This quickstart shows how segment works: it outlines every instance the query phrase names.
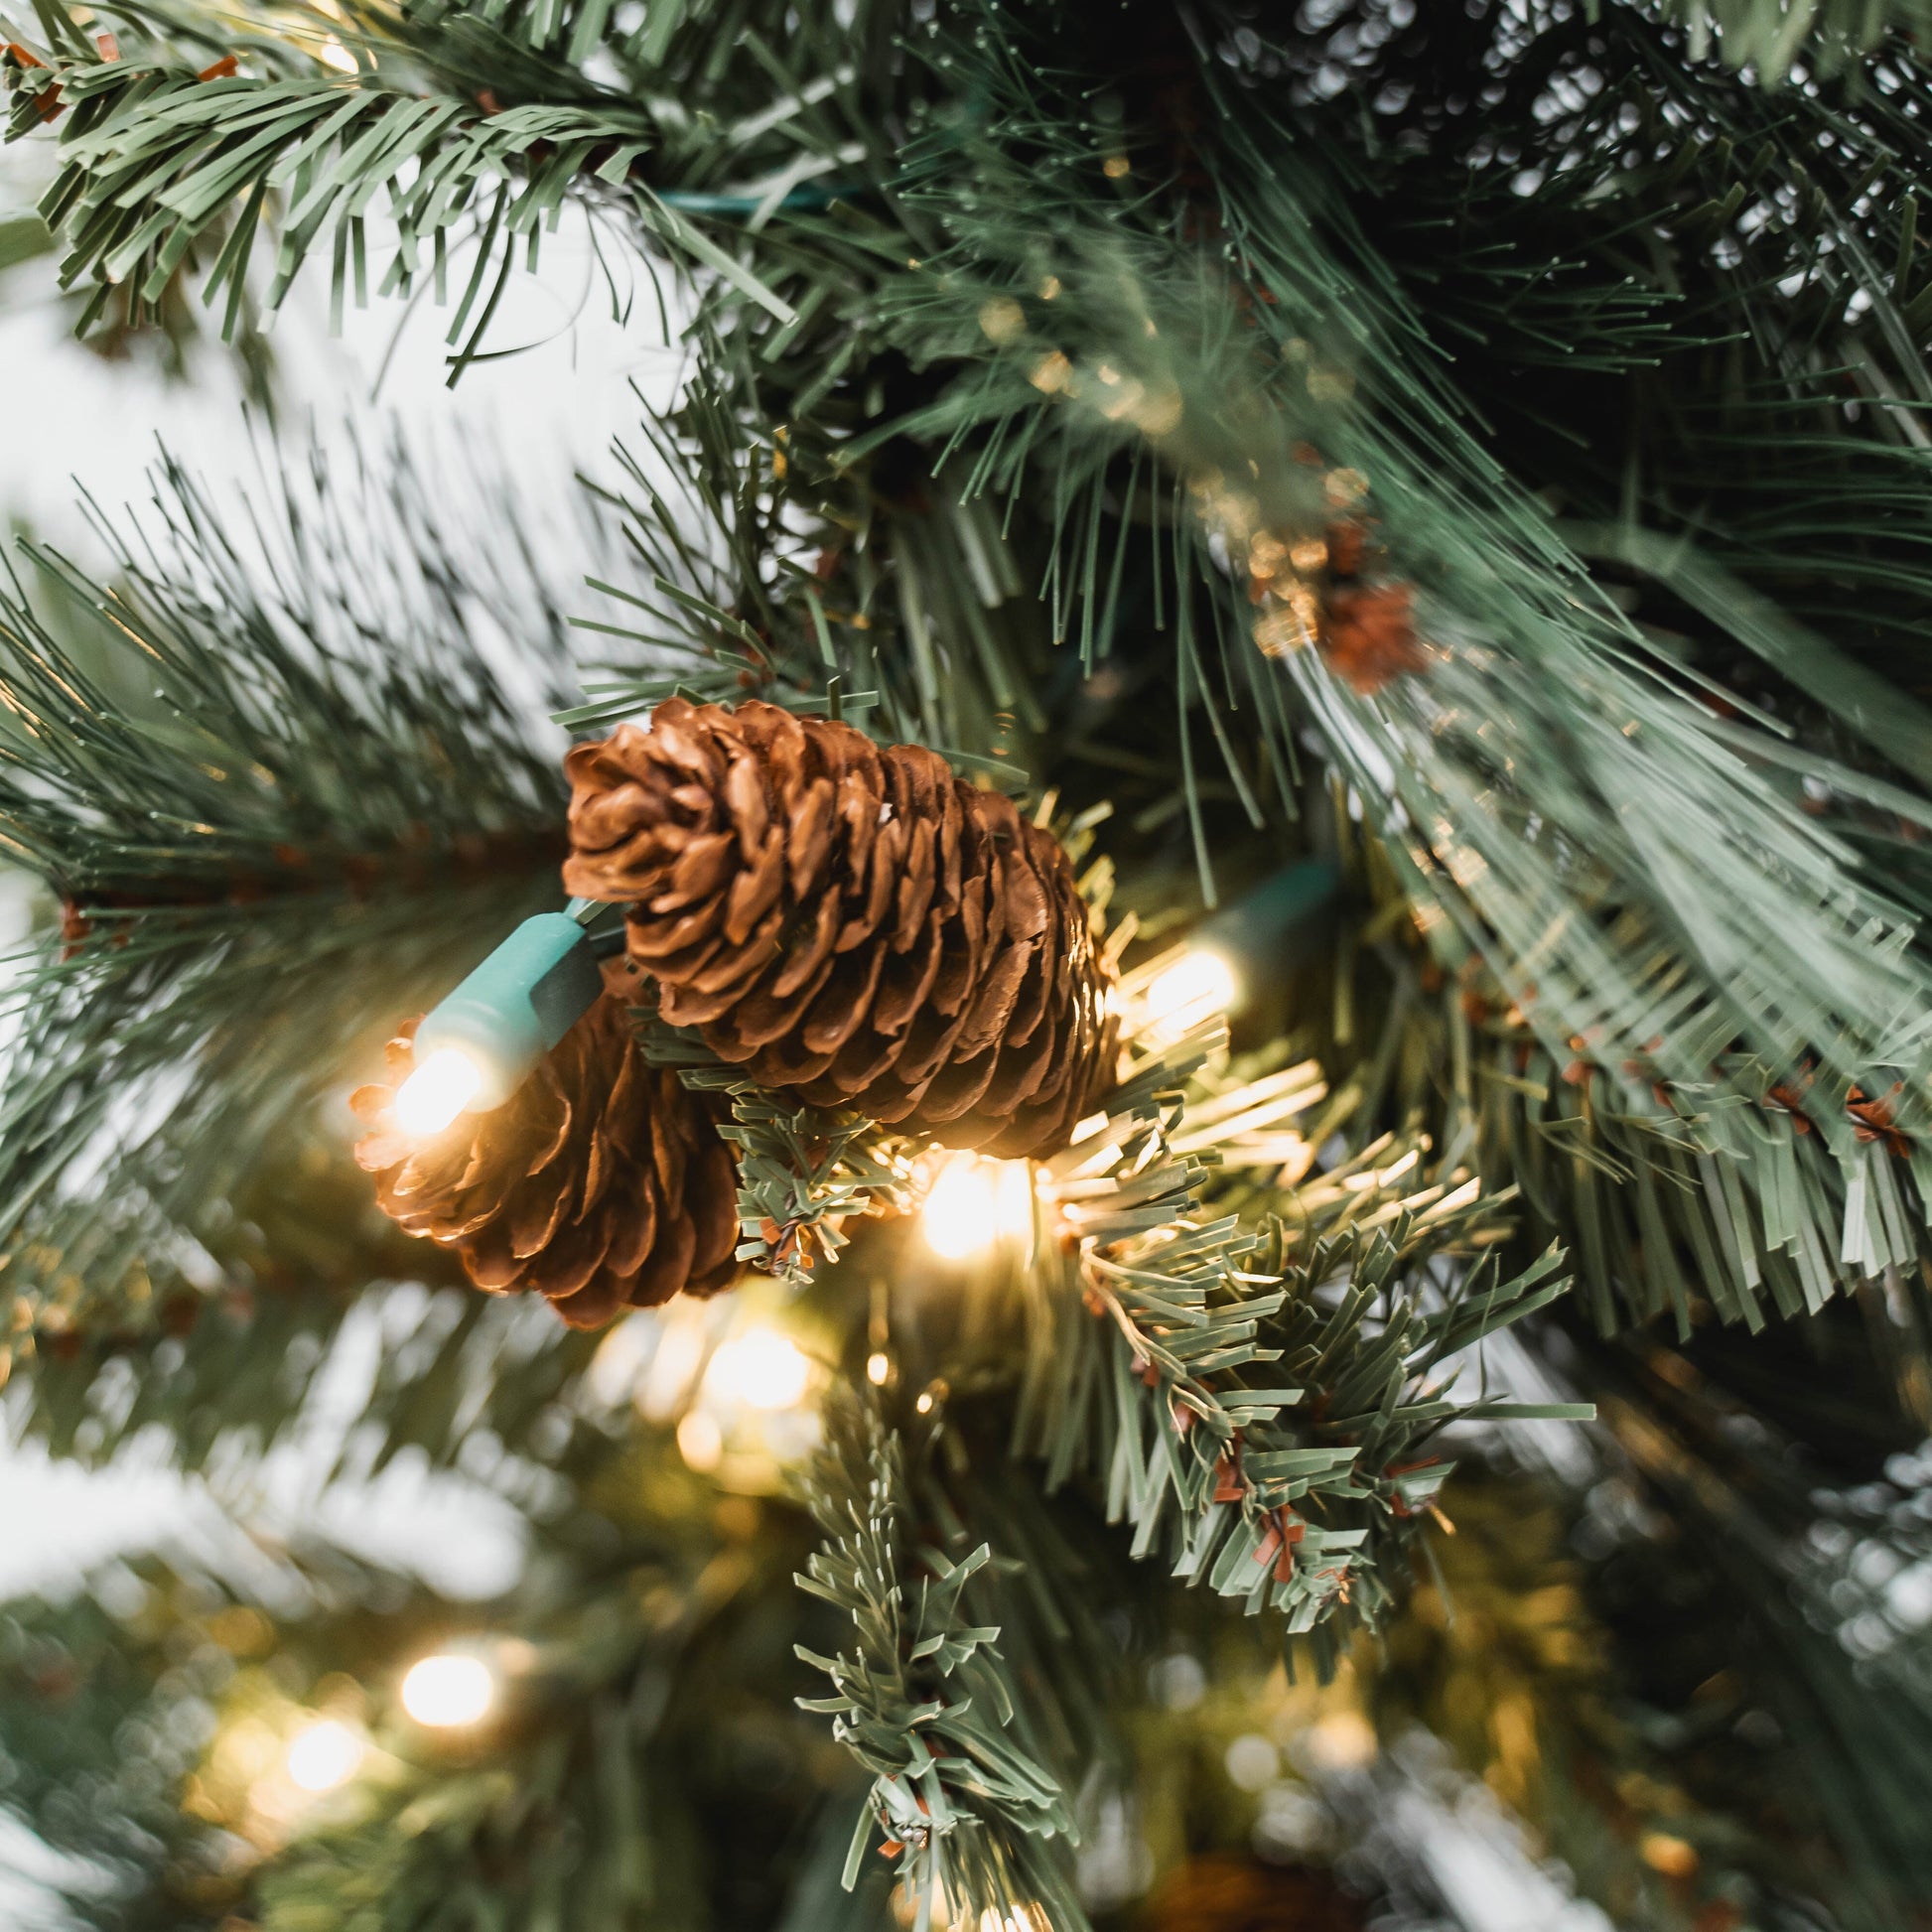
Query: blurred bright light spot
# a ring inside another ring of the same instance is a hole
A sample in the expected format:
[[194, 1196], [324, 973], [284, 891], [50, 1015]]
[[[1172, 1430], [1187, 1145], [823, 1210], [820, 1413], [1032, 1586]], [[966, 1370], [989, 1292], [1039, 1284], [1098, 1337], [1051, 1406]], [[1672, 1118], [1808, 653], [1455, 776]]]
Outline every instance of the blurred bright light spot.
[[399, 1131], [413, 1138], [427, 1138], [445, 1131], [482, 1088], [483, 1071], [474, 1056], [456, 1047], [444, 1047], [433, 1050], [407, 1077], [394, 1098], [394, 1116]]
[[922, 1207], [921, 1229], [928, 1246], [943, 1259], [958, 1261], [989, 1251], [1002, 1238], [1023, 1239], [1032, 1234], [1034, 1221], [1034, 1183], [1031, 1166], [1023, 1161], [997, 1161], [969, 1153], [955, 1153], [941, 1162]]
[[1207, 1674], [1197, 1658], [1187, 1652], [1174, 1652], [1156, 1661], [1149, 1669], [1150, 1690], [1156, 1702], [1170, 1710], [1182, 1711], [1193, 1709], [1203, 1701], [1207, 1690]]
[[1326, 1770], [1350, 1770], [1362, 1768], [1373, 1761], [1378, 1753], [1378, 1742], [1373, 1725], [1357, 1711], [1340, 1710], [1323, 1717], [1305, 1733], [1304, 1747], [1310, 1760], [1318, 1768]]
[[793, 1342], [775, 1329], [758, 1326], [726, 1342], [716, 1351], [706, 1376], [706, 1391], [728, 1401], [737, 1401], [757, 1410], [775, 1411], [792, 1408], [802, 1400], [811, 1381], [812, 1362]]
[[723, 1434], [718, 1421], [705, 1410], [692, 1410], [679, 1420], [676, 1432], [677, 1446], [686, 1465], [698, 1474], [708, 1474], [718, 1469], [723, 1453]]
[[889, 1356], [883, 1351], [875, 1351], [869, 1356], [867, 1364], [867, 1373], [869, 1381], [875, 1386], [884, 1386], [890, 1378], [891, 1364]]
[[1686, 1840], [1666, 1833], [1650, 1832], [1639, 1843], [1639, 1852], [1645, 1863], [1667, 1877], [1686, 1882], [1696, 1875], [1701, 1857], [1695, 1847]]
[[1267, 1736], [1252, 1732], [1237, 1736], [1227, 1746], [1224, 1759], [1225, 1768], [1230, 1781], [1244, 1791], [1259, 1792], [1274, 1782], [1281, 1774], [1280, 1754], [1275, 1744]]
[[436, 1654], [418, 1661], [405, 1675], [400, 1689], [404, 1709], [417, 1724], [434, 1728], [454, 1728], [476, 1724], [488, 1714], [495, 1700], [496, 1686], [492, 1672], [480, 1658], [457, 1654]]
[[319, 49], [319, 57], [325, 65], [339, 71], [351, 75], [358, 73], [357, 64], [353, 56], [339, 38], [330, 35], [323, 40]]
[[676, 1413], [688, 1398], [704, 1364], [710, 1330], [704, 1305], [681, 1297], [671, 1315], [663, 1317], [657, 1345], [646, 1370], [637, 1399], [646, 1418], [661, 1423]]
[[363, 1738], [348, 1725], [333, 1718], [311, 1722], [295, 1734], [287, 1746], [285, 1766], [289, 1781], [305, 1792], [320, 1794], [340, 1788], [353, 1777], [364, 1757], [366, 1748]]

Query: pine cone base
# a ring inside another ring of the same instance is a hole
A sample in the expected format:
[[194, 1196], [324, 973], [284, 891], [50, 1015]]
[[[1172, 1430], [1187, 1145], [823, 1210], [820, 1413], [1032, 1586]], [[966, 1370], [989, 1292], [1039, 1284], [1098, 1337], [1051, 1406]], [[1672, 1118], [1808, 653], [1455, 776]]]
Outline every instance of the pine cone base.
[[378, 1203], [405, 1231], [456, 1250], [475, 1285], [495, 1293], [542, 1293], [573, 1327], [599, 1327], [626, 1307], [654, 1307], [680, 1292], [707, 1296], [732, 1280], [738, 1231], [736, 1164], [705, 1104], [670, 1072], [645, 1063], [620, 1001], [605, 997], [592, 1006], [505, 1105], [486, 1114], [463, 1115], [440, 1135], [417, 1142], [396, 1131], [390, 1110], [395, 1091], [413, 1067], [412, 1025], [387, 1049], [389, 1081], [359, 1088], [350, 1104], [371, 1130], [355, 1149], [358, 1165], [375, 1175]]

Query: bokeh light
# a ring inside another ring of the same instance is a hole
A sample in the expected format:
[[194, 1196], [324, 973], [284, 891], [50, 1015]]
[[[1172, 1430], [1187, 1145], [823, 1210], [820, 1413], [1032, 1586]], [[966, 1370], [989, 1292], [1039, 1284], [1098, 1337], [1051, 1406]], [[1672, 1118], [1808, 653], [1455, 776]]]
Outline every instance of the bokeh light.
[[305, 1793], [320, 1794], [335, 1790], [347, 1783], [361, 1766], [367, 1750], [365, 1739], [349, 1725], [335, 1719], [322, 1719], [306, 1725], [289, 1740], [284, 1765], [289, 1781]]
[[772, 1327], [754, 1327], [722, 1344], [714, 1354], [705, 1379], [707, 1392], [727, 1402], [737, 1402], [760, 1411], [772, 1412], [792, 1408], [803, 1399], [812, 1379], [811, 1359], [790, 1339]]
[[456, 1728], [475, 1725], [488, 1715], [496, 1699], [495, 1676], [481, 1658], [465, 1654], [440, 1653], [419, 1660], [405, 1675], [400, 1689], [403, 1708], [417, 1724], [433, 1728]]

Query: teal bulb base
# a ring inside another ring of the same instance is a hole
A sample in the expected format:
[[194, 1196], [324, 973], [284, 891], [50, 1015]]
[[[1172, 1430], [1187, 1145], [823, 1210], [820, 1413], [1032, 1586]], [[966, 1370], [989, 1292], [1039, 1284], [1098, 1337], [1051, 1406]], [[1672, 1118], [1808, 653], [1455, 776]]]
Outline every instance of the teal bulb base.
[[551, 912], [526, 919], [422, 1021], [414, 1040], [417, 1063], [439, 1048], [460, 1048], [476, 1062], [483, 1078], [469, 1106], [479, 1112], [500, 1107], [602, 993], [603, 983], [593, 943], [583, 924], [566, 912]]

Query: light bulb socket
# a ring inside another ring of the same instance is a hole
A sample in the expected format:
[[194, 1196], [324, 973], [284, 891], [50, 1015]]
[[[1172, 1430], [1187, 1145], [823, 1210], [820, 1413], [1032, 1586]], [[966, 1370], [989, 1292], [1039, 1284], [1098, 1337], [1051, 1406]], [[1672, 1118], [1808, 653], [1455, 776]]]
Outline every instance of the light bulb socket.
[[583, 923], [566, 912], [550, 912], [526, 919], [429, 1014], [419, 1026], [414, 1044], [418, 1063], [440, 1048], [460, 1049], [473, 1057], [483, 1078], [469, 1107], [481, 1113], [501, 1106], [604, 990], [595, 945]]
[[1327, 941], [1341, 879], [1337, 867], [1325, 861], [1303, 861], [1284, 868], [1222, 909], [1203, 919], [1190, 934], [1193, 944], [1222, 953], [1255, 983], [1264, 983], [1306, 965]]

